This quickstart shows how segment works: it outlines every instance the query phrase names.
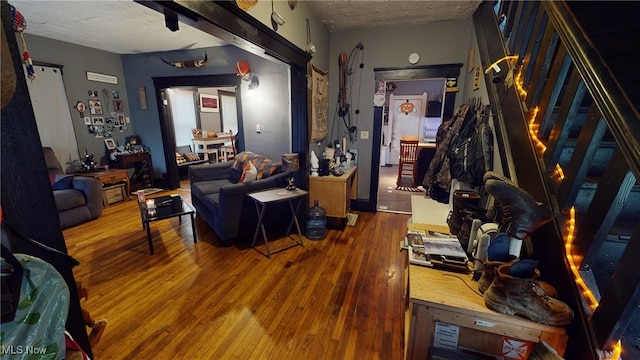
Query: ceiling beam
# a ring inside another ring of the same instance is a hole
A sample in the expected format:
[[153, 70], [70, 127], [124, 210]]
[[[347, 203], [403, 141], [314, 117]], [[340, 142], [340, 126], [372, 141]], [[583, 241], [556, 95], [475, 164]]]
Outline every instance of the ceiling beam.
[[177, 15], [179, 21], [217, 37], [246, 51], [262, 57], [269, 55], [287, 64], [305, 68], [307, 63], [312, 58], [309, 54], [242, 10], [233, 2], [222, 2], [185, 0], [167, 1], [151, 1], [135, 0], [140, 4], [164, 14]]

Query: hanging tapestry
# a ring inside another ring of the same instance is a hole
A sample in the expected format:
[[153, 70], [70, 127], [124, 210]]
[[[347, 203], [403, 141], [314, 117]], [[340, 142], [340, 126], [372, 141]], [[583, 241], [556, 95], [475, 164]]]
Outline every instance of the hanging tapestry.
[[308, 72], [312, 74], [308, 78], [310, 81], [310, 85], [308, 82], [308, 89], [310, 93], [308, 108], [309, 106], [310, 122], [310, 142], [320, 142], [328, 135], [328, 106], [329, 102], [328, 95], [328, 71], [324, 71], [317, 68], [309, 62], [309, 67]]

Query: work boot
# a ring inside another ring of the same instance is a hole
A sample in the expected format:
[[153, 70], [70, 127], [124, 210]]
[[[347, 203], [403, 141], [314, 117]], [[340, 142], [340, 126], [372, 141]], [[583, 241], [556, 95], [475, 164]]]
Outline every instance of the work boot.
[[495, 180], [499, 180], [505, 182], [506, 182], [512, 185], [515, 185], [510, 179], [504, 176], [492, 171], [487, 171], [483, 176], [483, 182], [487, 183], [486, 182], [486, 181], [491, 179]]
[[502, 210], [500, 205], [499, 202], [494, 199], [494, 201], [491, 207], [487, 210], [486, 215], [490, 222], [501, 224], [502, 220]]
[[463, 211], [469, 208], [475, 210], [480, 208], [479, 204], [480, 196], [475, 191], [469, 190], [455, 190], [453, 196], [453, 209], [447, 221], [451, 234], [457, 235], [463, 225], [464, 215]]
[[[485, 293], [492, 283], [500, 266], [508, 264], [512, 264], [518, 261], [518, 258], [510, 254], [510, 261], [486, 261], [484, 264], [484, 269], [480, 278], [478, 281], [478, 289], [481, 294]], [[555, 298], [559, 295], [557, 291], [550, 283], [537, 279], [541, 274], [537, 268], [534, 273], [529, 278], [535, 282], [548, 296]]]
[[491, 285], [484, 293], [484, 300], [487, 308], [502, 313], [512, 315], [519, 315], [538, 323], [553, 326], [562, 326], [570, 324], [573, 318], [574, 313], [566, 303], [551, 297], [542, 289], [536, 281], [530, 278], [525, 278], [513, 276], [509, 273], [514, 264], [506, 264], [499, 267], [495, 277]]
[[485, 183], [485, 189], [490, 194], [498, 201], [501, 207], [502, 213], [501, 231], [508, 233], [509, 235], [518, 239], [523, 240], [535, 230], [554, 219], [555, 214], [543, 204], [536, 202], [530, 194], [509, 182], [495, 179], [488, 179]]
[[501, 265], [518, 263], [515, 269], [526, 267], [520, 274], [533, 280], [551, 297], [557, 297], [559, 292], [550, 284], [541, 280], [537, 280], [541, 274], [537, 268], [537, 261], [525, 260], [519, 262], [517, 257], [509, 254], [509, 235], [501, 233], [491, 240], [487, 249], [487, 257], [484, 263], [484, 268], [478, 282], [478, 289], [480, 293], [484, 294], [491, 284], [496, 275], [497, 270]]
[[[493, 204], [486, 212], [486, 216], [490, 221], [498, 224], [502, 224], [502, 210], [498, 201], [494, 199]], [[492, 171], [487, 171], [483, 177], [483, 182], [486, 183], [486, 181], [491, 179], [495, 180], [499, 180], [505, 182], [509, 184], [514, 185], [512, 181], [506, 177]]]

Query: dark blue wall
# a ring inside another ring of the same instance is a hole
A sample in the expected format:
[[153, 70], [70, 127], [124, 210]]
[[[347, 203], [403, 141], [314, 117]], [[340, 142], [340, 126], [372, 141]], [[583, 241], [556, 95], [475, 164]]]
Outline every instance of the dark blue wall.
[[[158, 53], [123, 55], [122, 60], [127, 93], [129, 97], [131, 119], [133, 130], [151, 150], [155, 176], [159, 178], [166, 169], [160, 125], [160, 119], [153, 81], [154, 77], [213, 75], [234, 73], [237, 60], [247, 61], [250, 65], [252, 73], [259, 77], [260, 87], [252, 93], [247, 93], [248, 82], [243, 80], [241, 92], [244, 129], [244, 141], [246, 149], [263, 154], [275, 160], [279, 159], [281, 153], [290, 151], [290, 105], [289, 67], [281, 63], [256, 56], [233, 46]], [[170, 66], [164, 63], [161, 58], [170, 61], [177, 61], [203, 58], [206, 50], [208, 57], [207, 67], [192, 69], [184, 69]], [[141, 109], [138, 86], [145, 86], [148, 109]], [[258, 134], [255, 130], [259, 123], [262, 131]]]

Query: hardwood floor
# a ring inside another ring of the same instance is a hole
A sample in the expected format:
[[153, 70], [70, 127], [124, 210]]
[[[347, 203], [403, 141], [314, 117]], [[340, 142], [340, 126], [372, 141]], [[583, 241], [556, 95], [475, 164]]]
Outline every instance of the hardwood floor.
[[411, 195], [419, 195], [426, 196], [426, 193], [421, 186], [418, 188], [422, 191], [416, 192], [396, 189], [396, 185], [398, 170], [397, 164], [389, 167], [381, 166], [379, 174], [378, 197], [377, 209], [380, 211], [390, 212], [406, 214], [411, 214]]
[[[152, 223], [155, 254], [150, 256], [145, 232], [142, 228], [136, 202], [132, 200], [110, 205], [100, 218], [64, 231], [69, 253], [82, 263], [73, 271], [89, 292], [89, 298], [82, 303], [95, 319], [108, 319], [106, 330], [94, 350], [95, 359], [403, 359], [404, 316], [403, 301], [404, 253], [399, 251], [399, 242], [405, 231], [409, 215], [386, 213], [360, 213], [355, 227], [347, 226], [343, 231], [329, 230], [327, 238], [320, 241], [304, 240], [305, 247], [297, 246], [267, 258], [250, 247], [251, 238], [226, 248], [202, 218], [196, 217], [198, 243], [193, 243], [190, 220], [186, 216], [180, 224], [176, 218]], [[270, 236], [270, 245], [289, 245], [290, 239]], [[179, 189], [170, 193], [178, 193], [190, 201], [190, 192]]]

